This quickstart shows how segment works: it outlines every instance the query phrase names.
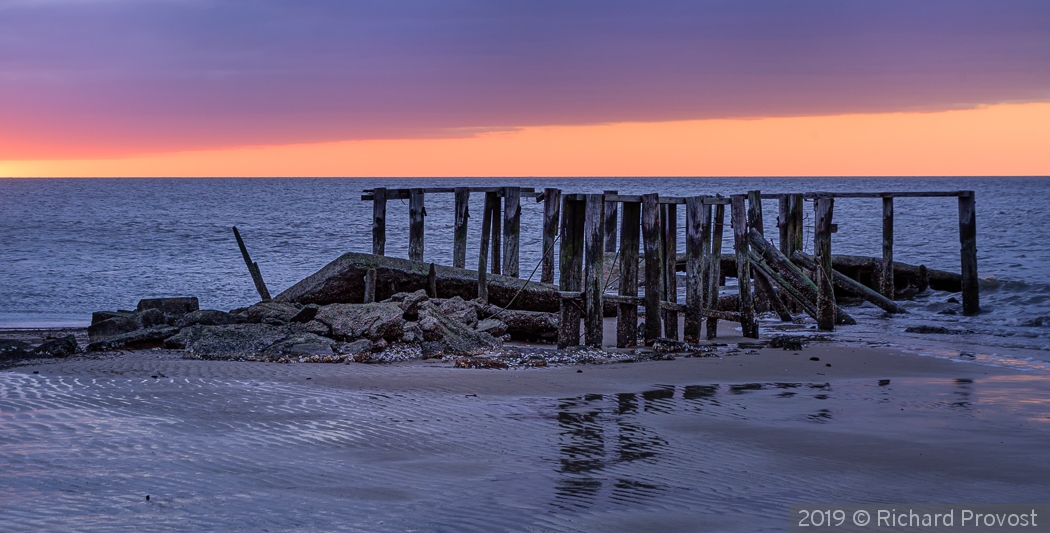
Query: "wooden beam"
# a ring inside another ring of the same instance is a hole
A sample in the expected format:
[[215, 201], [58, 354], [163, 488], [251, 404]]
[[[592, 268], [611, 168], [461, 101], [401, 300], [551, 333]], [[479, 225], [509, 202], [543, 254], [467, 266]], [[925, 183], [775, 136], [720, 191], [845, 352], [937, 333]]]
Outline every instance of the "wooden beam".
[[[566, 195], [562, 195], [561, 223], [560, 228], [560, 264], [559, 287], [561, 291], [583, 291], [583, 256], [585, 212], [583, 203]], [[560, 305], [558, 344], [559, 349], [579, 345], [580, 323], [582, 309], [575, 301], [563, 299]]]
[[519, 277], [519, 253], [520, 231], [520, 187], [506, 187], [504, 192], [503, 263], [502, 274], [512, 277]]
[[373, 205], [373, 223], [372, 227], [373, 241], [373, 249], [372, 253], [375, 255], [385, 255], [386, 225], [386, 207], [387, 201], [385, 188], [377, 188], [374, 190]]
[[[637, 299], [638, 291], [638, 264], [641, 203], [625, 202], [622, 209], [620, 240], [620, 272], [619, 295], [624, 298], [632, 298]], [[624, 348], [637, 345], [637, 307], [638, 303], [633, 302], [620, 302], [617, 311], [617, 347]]]
[[453, 260], [453, 266], [460, 268], [465, 268], [466, 262], [466, 246], [469, 212], [469, 200], [470, 192], [468, 188], [464, 187], [456, 187], [455, 192], [454, 235]]
[[498, 210], [498, 196], [494, 193], [485, 193], [485, 200], [483, 212], [482, 228], [477, 273], [478, 271], [478, 297], [484, 302], [488, 303], [488, 289], [487, 278], [488, 266], [487, 264], [489, 253], [492, 220], [494, 211]]
[[[890, 313], [906, 313], [907, 311], [898, 304], [838, 271], [832, 269], [832, 278], [835, 286], [841, 289], [861, 297], [886, 311]], [[803, 267], [814, 271], [820, 268], [813, 258], [800, 251], [796, 251], [791, 259]]]
[[494, 203], [494, 207], [491, 213], [491, 241], [490, 272], [494, 274], [502, 274], [501, 251], [501, 242], [502, 233], [501, 228], [502, 222], [500, 197], [502, 197], [502, 192], [493, 192]]
[[[708, 287], [708, 297], [705, 304], [705, 308], [713, 308], [718, 301], [721, 281], [721, 254], [724, 228], [725, 204], [715, 204], [712, 226], [711, 255], [709, 274], [707, 281]], [[709, 316], [705, 326], [707, 339], [711, 340], [717, 338], [718, 317]]]
[[410, 222], [409, 227], [409, 259], [415, 261], [423, 261], [424, 253], [424, 218], [426, 214], [424, 203], [424, 194], [422, 188], [411, 189], [410, 195], [409, 218]]
[[879, 274], [879, 288], [882, 295], [891, 300], [895, 297], [895, 287], [893, 265], [893, 252], [894, 230], [893, 226], [894, 212], [894, 202], [892, 197], [883, 198], [882, 239], [882, 255], [881, 270]]
[[836, 306], [832, 274], [833, 270], [831, 254], [831, 233], [834, 199], [829, 196], [820, 196], [815, 199], [815, 216], [814, 249], [815, 259], [819, 268], [815, 271], [815, 281], [818, 288], [817, 309], [818, 314], [817, 325], [819, 330], [832, 331], [836, 322]]
[[[662, 207], [664, 216], [662, 217], [663, 241], [664, 248], [663, 252], [665, 273], [664, 271], [663, 301], [677, 303], [677, 278], [676, 274], [677, 242], [677, 204], [664, 204]], [[663, 319], [664, 337], [678, 340], [678, 312], [672, 309], [664, 310]]]
[[702, 317], [698, 312], [703, 306], [701, 285], [702, 279], [703, 241], [702, 237], [703, 209], [702, 196], [687, 198], [686, 207], [686, 241], [685, 245], [686, 265], [686, 290], [685, 315], [683, 337], [684, 342], [698, 342], [700, 338]]
[[584, 289], [584, 306], [585, 344], [592, 347], [601, 348], [603, 340], [603, 325], [604, 261], [605, 249], [604, 228], [605, 224], [604, 209], [604, 196], [600, 194], [588, 194], [585, 203], [584, 238], [585, 256]]
[[642, 232], [644, 245], [645, 267], [645, 300], [646, 304], [645, 319], [646, 328], [644, 336], [646, 345], [650, 345], [660, 337], [661, 329], [661, 313], [659, 307], [660, 295], [662, 286], [663, 264], [661, 245], [659, 211], [659, 195], [654, 193], [642, 195]]
[[977, 269], [976, 220], [976, 214], [975, 195], [973, 191], [965, 191], [966, 195], [960, 195], [958, 199], [959, 225], [962, 287], [963, 315], [975, 315], [980, 313], [979, 294], [979, 285]]
[[[761, 192], [758, 190], [750, 190], [747, 195], [747, 223], [750, 228], [754, 228], [759, 233], [764, 235], [764, 231], [763, 212], [761, 200]], [[774, 296], [772, 292], [765, 290], [767, 284], [760, 282], [756, 275], [754, 287], [754, 301], [756, 308], [768, 308], [773, 306], [769, 299]]]
[[554, 259], [555, 249], [554, 245], [558, 234], [561, 203], [561, 190], [556, 188], [545, 188], [544, 192], [543, 237], [542, 244], [543, 248], [541, 282], [550, 284], [554, 284]]
[[604, 210], [604, 251], [607, 253], [615, 253], [617, 248], [617, 230], [618, 208], [619, 202], [609, 201], [609, 197], [617, 195], [617, 190], [606, 190], [604, 192], [606, 199], [606, 204]]
[[257, 263], [252, 261], [245, 245], [235, 225], [233, 231], [237, 243], [243, 258], [245, 262], [261, 300], [265, 302], [272, 300], [262, 277]]
[[815, 199], [823, 197], [830, 198], [872, 198], [905, 197], [917, 198], [924, 197], [960, 197], [965, 195], [969, 191], [900, 191], [898, 192], [812, 192], [804, 193], [804, 197], [808, 199]]
[[746, 195], [732, 195], [731, 200], [732, 221], [734, 232], [734, 247], [736, 254], [737, 278], [740, 306], [742, 334], [746, 337], [758, 338], [759, 334], [751, 289], [750, 263], [748, 257], [749, 244], [748, 239], [747, 214], [745, 205]]

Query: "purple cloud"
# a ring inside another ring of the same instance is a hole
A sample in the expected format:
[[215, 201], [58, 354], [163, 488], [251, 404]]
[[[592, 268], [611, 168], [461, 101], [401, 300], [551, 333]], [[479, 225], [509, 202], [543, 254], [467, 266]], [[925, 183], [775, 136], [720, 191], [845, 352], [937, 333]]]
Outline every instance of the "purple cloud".
[[517, 127], [535, 125], [949, 109], [1010, 101], [1037, 101], [1050, 99], [1050, 4], [1040, 1], [970, 1], [784, 2], [779, 0], [658, 2], [588, 1], [479, 2], [217, 1], [211, 0], [0, 1], [0, 140], [7, 142], [6, 156], [50, 146], [84, 149], [171, 149], [364, 138], [447, 135], [460, 129]]

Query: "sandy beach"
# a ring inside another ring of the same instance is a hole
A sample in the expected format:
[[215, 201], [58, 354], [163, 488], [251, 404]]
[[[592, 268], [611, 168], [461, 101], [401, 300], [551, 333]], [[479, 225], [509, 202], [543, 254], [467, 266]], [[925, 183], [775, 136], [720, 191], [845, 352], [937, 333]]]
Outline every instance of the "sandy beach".
[[1045, 502], [1050, 494], [1050, 377], [1043, 372], [901, 353], [899, 349], [815, 342], [801, 350], [734, 349], [740, 338], [727, 337], [720, 356], [662, 361], [507, 370], [456, 369], [449, 362], [425, 361], [381, 365], [249, 363], [184, 359], [182, 353], [164, 350], [101, 354], [23, 364], [0, 372], [0, 447], [3, 459], [0, 520], [6, 530], [91, 531], [171, 530], [244, 531], [787, 531], [790, 505], [847, 502], [886, 503], [962, 503]]

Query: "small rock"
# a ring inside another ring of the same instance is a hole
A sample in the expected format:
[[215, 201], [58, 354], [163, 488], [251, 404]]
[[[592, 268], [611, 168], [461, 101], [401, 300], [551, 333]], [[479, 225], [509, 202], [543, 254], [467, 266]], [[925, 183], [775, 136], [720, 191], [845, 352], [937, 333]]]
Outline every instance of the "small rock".
[[283, 355], [292, 356], [302, 356], [333, 355], [336, 341], [310, 333], [300, 333], [288, 336], [273, 343], [262, 350], [262, 354], [277, 358]]
[[317, 312], [315, 319], [328, 325], [331, 329], [331, 335], [338, 340], [350, 340], [364, 337], [374, 341], [381, 339], [389, 341], [395, 341], [401, 338], [404, 323], [403, 312], [399, 304], [394, 302], [380, 302], [365, 304], [331, 304], [324, 306]]
[[0, 339], [0, 358], [24, 358], [32, 355], [32, 348], [30, 344], [24, 341], [5, 339]]
[[260, 302], [249, 307], [238, 314], [244, 322], [253, 323], [262, 323], [274, 325], [286, 324], [299, 314], [300, 309], [293, 304], [273, 301]]
[[302, 325], [304, 331], [318, 335], [325, 336], [331, 336], [331, 328], [326, 324], [317, 320], [311, 320]]
[[419, 308], [419, 304], [429, 300], [425, 290], [420, 289], [412, 293], [407, 294], [400, 303], [400, 304], [405, 320], [415, 320], [418, 316]]
[[814, 357], [810, 357], [809, 360], [814, 361], [818, 361], [820, 360], [819, 357], [813, 356]]
[[149, 309], [156, 309], [160, 311], [165, 315], [169, 317], [180, 317], [188, 313], [199, 310], [199, 301], [197, 297], [176, 297], [172, 298], [163, 298], [143, 299], [139, 301], [137, 308], [139, 312]]
[[307, 323], [313, 320], [320, 308], [320, 306], [316, 304], [307, 304], [294, 316], [290, 320], [291, 322], [302, 323]]
[[805, 345], [804, 339], [798, 336], [788, 335], [778, 335], [771, 338], [769, 342], [769, 346], [775, 348], [781, 348], [785, 350], [791, 350], [795, 351], [803, 349]]
[[489, 318], [478, 321], [475, 328], [478, 331], [487, 333], [497, 338], [501, 337], [507, 332], [507, 324], [497, 319]]
[[336, 345], [336, 349], [337, 353], [351, 355], [372, 353], [373, 347], [373, 342], [367, 339], [357, 339], [359, 340]]

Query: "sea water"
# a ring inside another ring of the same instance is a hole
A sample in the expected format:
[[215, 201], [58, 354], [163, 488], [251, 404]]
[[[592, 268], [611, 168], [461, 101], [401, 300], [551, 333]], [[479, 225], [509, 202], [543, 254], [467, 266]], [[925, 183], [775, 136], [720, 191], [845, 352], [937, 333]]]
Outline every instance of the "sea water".
[[[903, 303], [910, 314], [890, 317], [871, 304], [848, 308], [862, 324], [838, 331], [891, 342], [920, 337], [903, 333], [908, 326], [927, 324], [974, 332], [950, 337], [950, 341], [996, 347], [997, 356], [1035, 349], [1037, 358], [1050, 361], [1050, 248], [1043, 243], [1050, 231], [1050, 179], [993, 177], [829, 178], [492, 178], [433, 179], [301, 178], [261, 179], [0, 179], [0, 327], [85, 326], [94, 310], [133, 309], [141, 297], [198, 296], [203, 308], [230, 310], [259, 300], [230, 228], [237, 226], [274, 296], [345, 252], [371, 252], [371, 201], [361, 201], [362, 190], [370, 188], [484, 186], [556, 187], [575, 194], [616, 190], [623, 194], [657, 193], [672, 196], [736, 194], [756, 189], [766, 193], [829, 191], [851, 192], [976, 190], [978, 263], [982, 313], [974, 318], [942, 313], [959, 307], [948, 299], [960, 296], [931, 290]], [[959, 272], [958, 210], [956, 198], [898, 198], [895, 202], [895, 260], [950, 271]], [[878, 199], [837, 199], [834, 204], [834, 253], [881, 256], [881, 203]], [[454, 195], [431, 194], [426, 196], [425, 261], [451, 265]], [[520, 277], [538, 280], [541, 251], [542, 204], [524, 196], [521, 208]], [[408, 201], [390, 200], [387, 210], [387, 256], [407, 257]], [[477, 263], [483, 194], [470, 197], [471, 222], [468, 234], [468, 267]], [[763, 201], [766, 233], [776, 242], [777, 201]], [[805, 249], [812, 251], [812, 203], [805, 204]], [[679, 209], [679, 250], [684, 250], [684, 210]], [[725, 243], [732, 240], [727, 212]]]

